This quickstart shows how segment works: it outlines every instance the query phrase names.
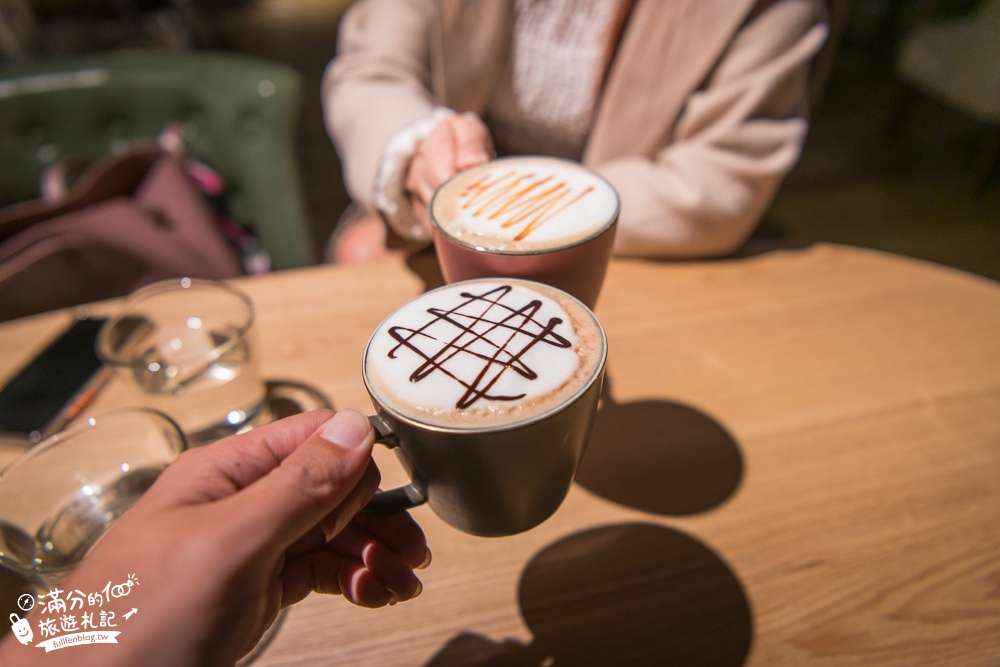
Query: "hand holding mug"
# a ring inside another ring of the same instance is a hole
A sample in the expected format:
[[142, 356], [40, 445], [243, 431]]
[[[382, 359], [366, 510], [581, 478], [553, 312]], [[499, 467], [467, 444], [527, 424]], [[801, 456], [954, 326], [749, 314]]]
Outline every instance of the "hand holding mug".
[[429, 236], [432, 230], [428, 209], [430, 202], [437, 187], [458, 172], [489, 160], [494, 152], [489, 131], [479, 118], [472, 113], [448, 116], [438, 124], [428, 137], [419, 144], [407, 172], [405, 187], [410, 196], [415, 215]]
[[[100, 590], [109, 581], [134, 574], [139, 584], [129, 595], [129, 603], [141, 610], [119, 635], [117, 644], [87, 646], [88, 661], [114, 667], [232, 664], [254, 646], [281, 608], [299, 601], [312, 591], [341, 595], [360, 606], [377, 607], [416, 597], [422, 588], [413, 571], [429, 561], [423, 532], [407, 514], [354, 516], [376, 492], [380, 477], [370, 458], [374, 435], [366, 417], [352, 410], [305, 412], [182, 454], [97, 545], [60, 588], [87, 591]], [[0, 645], [0, 664], [31, 664], [39, 650], [10, 640]], [[80, 657], [75, 650], [44, 654], [44, 665], [78, 664]]]

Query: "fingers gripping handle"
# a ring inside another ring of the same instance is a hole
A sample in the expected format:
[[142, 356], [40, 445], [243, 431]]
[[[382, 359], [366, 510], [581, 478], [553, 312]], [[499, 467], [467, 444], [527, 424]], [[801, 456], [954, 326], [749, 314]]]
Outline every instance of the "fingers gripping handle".
[[[377, 493], [362, 511], [367, 513], [382, 514], [404, 511], [422, 504], [426, 502], [426, 497], [411, 483], [402, 487]], [[375, 415], [368, 418], [376, 433], [376, 442], [394, 449], [400, 443], [389, 427], [381, 417]]]

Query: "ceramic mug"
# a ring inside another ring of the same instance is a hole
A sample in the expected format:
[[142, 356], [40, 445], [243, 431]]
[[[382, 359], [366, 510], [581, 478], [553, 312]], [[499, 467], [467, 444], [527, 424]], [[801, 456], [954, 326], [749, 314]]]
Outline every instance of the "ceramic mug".
[[582, 302], [561, 290], [531, 281], [498, 278], [459, 282], [425, 293], [386, 318], [369, 339], [364, 358], [364, 380], [377, 414], [371, 420], [382, 443], [394, 448], [412, 482], [402, 488], [378, 494], [367, 509], [376, 512], [398, 511], [426, 502], [437, 515], [452, 526], [473, 535], [498, 536], [516, 534], [540, 524], [557, 510], [570, 488], [587, 443], [598, 404], [607, 356], [607, 339], [600, 322]]
[[441, 185], [434, 194], [430, 206], [435, 248], [444, 279], [449, 283], [484, 277], [518, 277], [552, 285], [572, 294], [593, 309], [600, 292], [611, 254], [620, 206], [617, 192], [605, 179], [578, 163], [558, 158], [534, 156], [518, 156], [497, 159], [460, 172]]

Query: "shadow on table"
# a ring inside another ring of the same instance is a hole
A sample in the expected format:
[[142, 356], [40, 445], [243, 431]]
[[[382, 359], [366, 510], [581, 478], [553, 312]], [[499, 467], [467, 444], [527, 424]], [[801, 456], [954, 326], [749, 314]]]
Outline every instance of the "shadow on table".
[[407, 256], [405, 262], [409, 270], [421, 280], [423, 284], [423, 291], [425, 292], [444, 285], [444, 279], [432, 245], [429, 247]]
[[266, 382], [266, 396], [267, 406], [274, 420], [280, 419], [316, 409], [331, 409], [334, 405], [320, 390], [309, 384], [294, 380], [276, 379], [271, 379]]
[[632, 666], [657, 665], [711, 665], [715, 667], [737, 667], [745, 663], [753, 640], [752, 616], [747, 597], [736, 576], [716, 553], [694, 538], [670, 528], [646, 523], [627, 523], [595, 528], [568, 536], [539, 552], [527, 565], [519, 585], [519, 604], [534, 639], [527, 645], [511, 640], [496, 642], [471, 632], [455, 636], [425, 667], [472, 665], [480, 667], [517, 667], [529, 665]]
[[683, 516], [707, 511], [725, 502], [738, 489], [743, 473], [743, 461], [738, 444], [723, 426], [706, 414], [692, 407], [671, 401], [649, 400], [617, 403], [612, 396], [610, 379], [606, 379], [601, 402], [586, 453], [575, 482], [591, 492], [613, 502], [636, 509], [665, 516]]

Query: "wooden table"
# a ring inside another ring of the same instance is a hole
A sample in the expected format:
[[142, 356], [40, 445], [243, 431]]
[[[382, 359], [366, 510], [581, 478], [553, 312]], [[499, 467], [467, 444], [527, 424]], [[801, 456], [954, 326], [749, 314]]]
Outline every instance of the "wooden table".
[[[255, 665], [547, 665], [743, 665], [999, 665], [1000, 661], [1000, 285], [947, 269], [879, 253], [832, 246], [720, 262], [664, 264], [616, 260], [597, 309], [611, 340], [608, 389], [579, 481], [556, 516], [532, 531], [500, 540], [469, 537], [443, 524], [425, 507], [415, 511], [434, 551], [434, 564], [422, 574], [426, 591], [415, 601], [376, 611], [355, 608], [338, 598], [313, 597], [293, 609]], [[366, 337], [386, 314], [424, 288], [424, 281], [400, 263], [349, 269], [321, 267], [240, 282], [259, 307], [264, 369], [268, 377], [308, 382], [327, 394], [336, 406], [370, 407], [359, 373]], [[0, 325], [0, 376], [5, 376], [64, 321], [47, 315]], [[92, 409], [98, 413], [129, 401], [123, 385], [110, 385]], [[393, 458], [378, 452], [387, 486], [403, 478]]]

